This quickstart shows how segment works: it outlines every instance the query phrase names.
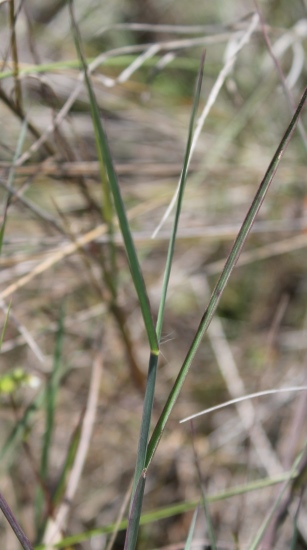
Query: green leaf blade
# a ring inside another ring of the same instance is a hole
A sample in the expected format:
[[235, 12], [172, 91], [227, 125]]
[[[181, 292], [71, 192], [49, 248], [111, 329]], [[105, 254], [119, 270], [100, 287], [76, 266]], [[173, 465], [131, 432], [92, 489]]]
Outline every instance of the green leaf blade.
[[178, 196], [174, 220], [171, 236], [169, 244], [167, 257], [162, 287], [161, 297], [160, 301], [156, 329], [159, 342], [161, 337], [165, 306], [167, 292], [174, 253], [178, 227], [186, 181], [188, 170], [191, 153], [194, 125], [199, 104], [203, 75], [203, 69], [205, 58], [205, 52], [202, 57], [195, 90], [192, 110], [189, 125], [188, 136], [185, 153], [178, 189]]
[[[137, 536], [138, 526], [140, 519], [142, 505], [143, 493], [141, 492], [135, 495], [139, 480], [145, 465], [149, 434], [153, 404], [155, 389], [156, 376], [158, 364], [158, 357], [151, 353], [149, 364], [142, 418], [133, 487], [132, 494], [134, 499], [140, 499], [136, 504], [136, 508], [139, 512], [138, 519], [135, 512], [133, 526], [127, 532], [128, 548], [134, 548], [132, 541], [136, 542]], [[179, 183], [179, 191], [175, 215], [171, 237], [169, 245], [165, 269], [160, 303], [156, 328], [158, 342], [160, 342], [164, 313], [167, 292], [174, 252], [178, 226], [189, 163], [192, 141], [194, 125], [199, 102], [203, 73], [204, 57], [203, 55], [201, 62], [194, 98], [189, 127], [188, 136], [182, 171]]]
[[158, 355], [159, 349], [157, 337], [151, 313], [150, 306], [143, 277], [136, 252], [119, 185], [108, 143], [102, 124], [96, 99], [88, 74], [87, 67], [81, 49], [81, 44], [72, 9], [72, 2], [70, 2], [71, 17], [73, 24], [73, 31], [76, 49], [83, 69], [87, 90], [89, 95], [92, 112], [99, 159], [103, 164], [107, 174], [116, 212], [118, 217], [120, 227], [123, 238], [129, 266], [139, 302], [145, 326], [150, 347], [152, 353]]
[[145, 465], [146, 469], [149, 466], [163, 433], [164, 429], [178, 397], [194, 357], [214, 314], [232, 272], [237, 262], [248, 235], [272, 181], [282, 157], [288, 145], [301, 113], [307, 98], [307, 87], [306, 87], [298, 106], [276, 151], [261, 183], [257, 191], [228, 257], [224, 267], [209, 301], [208, 306], [201, 320], [195, 336], [167, 400], [153, 433], [149, 443]]

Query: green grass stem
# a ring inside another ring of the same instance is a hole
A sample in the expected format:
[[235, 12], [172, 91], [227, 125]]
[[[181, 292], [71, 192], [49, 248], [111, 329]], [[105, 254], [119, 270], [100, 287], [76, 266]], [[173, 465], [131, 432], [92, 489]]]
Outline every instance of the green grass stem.
[[0, 352], [2, 347], [4, 337], [6, 330], [8, 321], [12, 302], [10, 301], [9, 305], [7, 309], [4, 324], [1, 332], [0, 343]]
[[178, 227], [186, 181], [192, 144], [195, 121], [199, 104], [203, 75], [203, 69], [205, 58], [205, 53], [202, 57], [194, 97], [193, 105], [189, 125], [188, 136], [185, 153], [183, 165], [180, 178], [176, 210], [169, 245], [163, 282], [156, 327], [158, 341], [160, 341], [162, 329], [167, 292], [174, 253]]
[[61, 472], [59, 478], [55, 491], [52, 497], [52, 504], [54, 508], [60, 503], [62, 499], [66, 489], [67, 479], [70, 472], [74, 463], [77, 452], [80, 439], [82, 420], [83, 414], [81, 419], [73, 433], [71, 439], [67, 452], [63, 467]]
[[[182, 171], [181, 173], [179, 191], [175, 215], [167, 256], [157, 321], [156, 328], [158, 343], [160, 343], [164, 315], [166, 298], [174, 252], [180, 215], [187, 174], [195, 121], [199, 102], [203, 75], [204, 55], [203, 55], [198, 76], [189, 126], [188, 136]], [[135, 492], [141, 478], [145, 464], [148, 442], [152, 411], [155, 390], [156, 376], [158, 364], [158, 357], [151, 354], [149, 364], [145, 395], [139, 441], [134, 479], [132, 493], [133, 501], [136, 499]], [[134, 549], [136, 543], [142, 505], [143, 494], [140, 490], [137, 497], [139, 501], [136, 506], [139, 516], [135, 512], [131, 518], [132, 525], [129, 524], [126, 543], [128, 549]]]
[[[19, 68], [19, 77], [27, 76], [32, 74], [49, 73], [62, 71], [66, 71], [70, 69], [80, 69], [80, 59], [74, 59], [72, 60], [62, 61], [24, 66], [20, 63]], [[101, 64], [106, 67], [123, 69], [133, 63], [138, 56], [136, 55], [127, 54], [114, 56], [104, 59]], [[199, 63], [195, 59], [187, 57], [175, 57], [168, 65], [168, 67], [181, 70], [191, 71], [196, 73], [199, 67]], [[160, 59], [160, 56], [156, 55], [151, 58], [145, 60], [142, 67], [150, 67], [154, 68]], [[12, 77], [14, 73], [13, 70], [7, 70], [0, 73], [0, 81]], [[92, 63], [97, 58], [86, 58], [85, 60], [87, 65]], [[215, 74], [215, 68], [211, 65], [209, 67], [210, 73]]]
[[187, 537], [185, 545], [184, 550], [190, 550], [194, 534], [195, 527], [199, 509], [199, 507], [198, 505], [193, 514], [192, 519], [189, 530], [188, 537]]
[[[60, 380], [60, 374], [64, 332], [64, 310], [62, 307], [61, 309], [56, 336], [52, 373], [46, 388], [46, 394], [45, 405], [46, 409], [45, 426], [40, 468], [40, 476], [43, 482], [46, 482], [48, 476], [49, 462], [54, 426], [55, 415], [56, 411], [56, 401], [58, 393]], [[43, 529], [43, 525], [41, 525], [41, 520], [43, 508], [43, 500], [44, 496], [41, 487], [38, 487], [35, 502], [35, 511], [36, 523], [39, 535], [42, 535]]]
[[158, 445], [167, 422], [178, 397], [192, 362], [204, 335], [210, 323], [231, 274], [234, 268], [259, 210], [268, 190], [295, 128], [305, 103], [307, 96], [307, 88], [306, 88], [293, 117], [275, 153], [264, 177], [258, 189], [228, 257], [223, 270], [213, 291], [207, 308], [201, 320], [196, 334], [175, 382], [150, 440], [145, 465], [148, 468]]

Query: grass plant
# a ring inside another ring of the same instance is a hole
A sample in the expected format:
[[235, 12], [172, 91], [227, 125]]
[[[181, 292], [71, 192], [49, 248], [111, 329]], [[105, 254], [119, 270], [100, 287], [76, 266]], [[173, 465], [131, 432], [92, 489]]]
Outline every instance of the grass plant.
[[[11, 381], [9, 392], [0, 383], [0, 395], [9, 412], [0, 449], [1, 474], [12, 489], [0, 493], [0, 507], [15, 536], [0, 525], [8, 550], [18, 541], [24, 549], [89, 548], [94, 536], [99, 548], [132, 550], [161, 545], [164, 538], [154, 532], [156, 523], [163, 521], [181, 548], [192, 549], [194, 534], [200, 531], [212, 549], [218, 550], [224, 537], [245, 540], [249, 519], [239, 495], [261, 509], [255, 516], [247, 546], [251, 550], [276, 539], [286, 513], [290, 518], [283, 544], [296, 548], [307, 543], [303, 487], [306, 464], [306, 441], [302, 441], [306, 408], [306, 380], [295, 371], [295, 380], [275, 376], [272, 367], [277, 356], [281, 373], [293, 357], [299, 365], [303, 356], [298, 344], [294, 354], [282, 355], [284, 315], [292, 327], [306, 333], [306, 311], [302, 281], [305, 272], [296, 249], [307, 247], [304, 185], [284, 184], [284, 195], [270, 187], [276, 174], [299, 168], [303, 182], [306, 147], [304, 112], [307, 90], [297, 74], [295, 101], [283, 68], [282, 49], [274, 48], [274, 27], [281, 43], [290, 37], [280, 24], [268, 28], [266, 18], [255, 1], [255, 12], [232, 22], [210, 27], [183, 25], [108, 24], [87, 36], [85, 26], [97, 8], [81, 8], [71, 0], [64, 6], [54, 6], [50, 13], [10, 3], [0, 8], [7, 17], [10, 34], [0, 77], [0, 103], [10, 121], [19, 121], [15, 134], [0, 142], [3, 198], [3, 212], [0, 233], [0, 259], [3, 269], [0, 297], [4, 318], [1, 333], [2, 380]], [[43, 60], [31, 22], [50, 19], [50, 30], [59, 16], [65, 19], [70, 60]], [[225, 241], [217, 235], [206, 243], [184, 232], [187, 222], [205, 218], [219, 230], [234, 219]], [[154, 190], [141, 175], [149, 148], [151, 178], [155, 173], [159, 155], [178, 177], [177, 184], [165, 174]], [[290, 426], [285, 429], [270, 408], [292, 395], [299, 395]], [[300, 32], [292, 25], [294, 68], [300, 67], [299, 51], [307, 35], [302, 15]], [[162, 115], [159, 111], [159, 81], [170, 96], [175, 87], [179, 110], [173, 127], [174, 108], [169, 99]], [[268, 79], [267, 65], [259, 59], [252, 72], [249, 55], [255, 50], [263, 55], [260, 37], [277, 72]], [[240, 520], [228, 526], [226, 508], [235, 497]], [[179, 423], [206, 414], [192, 425], [192, 446]], [[284, 219], [292, 191], [299, 220]], [[166, 334], [177, 326], [181, 336], [164, 351]], [[232, 437], [237, 441], [234, 454], [219, 455], [220, 446], [227, 449]], [[252, 405], [249, 401], [269, 394], [273, 405]], [[34, 63], [24, 61], [20, 44], [26, 44]], [[249, 376], [239, 370], [234, 357], [236, 348], [239, 363], [249, 365]], [[291, 119], [285, 116], [279, 86], [280, 80]], [[42, 386], [36, 391], [29, 386], [35, 372]], [[133, 170], [128, 170], [135, 143], [139, 143]], [[30, 521], [25, 519], [22, 501], [30, 502]], [[146, 34], [134, 36], [135, 43], [122, 46], [131, 32]], [[257, 233], [257, 217], [264, 217], [265, 231]], [[290, 267], [281, 258], [290, 252], [296, 259]], [[181, 501], [165, 498], [176, 486]], [[62, 82], [73, 78], [72, 90], [63, 92]], [[20, 17], [28, 31], [27, 42], [18, 26]], [[270, 117], [269, 98], [281, 119]], [[273, 268], [266, 270], [257, 262], [266, 258]], [[251, 141], [250, 150], [239, 141], [247, 136]], [[269, 230], [270, 216], [281, 229]], [[207, 333], [213, 354], [203, 346]], [[123, 506], [117, 506], [130, 479]], [[21, 379], [17, 381], [15, 363], [20, 363]], [[86, 172], [93, 158], [98, 159], [92, 172]], [[262, 143], [254, 137], [266, 127]], [[259, 329], [262, 325], [269, 326], [265, 339]], [[144, 511], [147, 499], [152, 500], [151, 512]], [[244, 156], [238, 175], [230, 176]], [[272, 276], [277, 264], [283, 276]], [[115, 128], [123, 120], [128, 131]], [[193, 363], [195, 380], [187, 376]], [[261, 496], [266, 490], [270, 496], [270, 504]], [[253, 330], [261, 343], [255, 348]], [[41, 101], [31, 108], [36, 93]], [[205, 411], [191, 416], [191, 408]], [[221, 482], [223, 490], [211, 489]], [[219, 420], [216, 430], [211, 416]], [[272, 487], [282, 485], [277, 495]], [[234, 239], [229, 251], [227, 240]], [[26, 344], [30, 360], [23, 351]]]

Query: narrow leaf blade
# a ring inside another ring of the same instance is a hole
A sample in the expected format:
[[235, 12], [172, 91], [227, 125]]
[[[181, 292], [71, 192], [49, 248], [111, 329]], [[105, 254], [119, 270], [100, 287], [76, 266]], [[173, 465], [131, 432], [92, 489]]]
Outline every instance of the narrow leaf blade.
[[307, 87], [306, 87], [295, 113], [276, 151], [264, 177], [258, 189], [228, 257], [223, 270], [212, 294], [207, 308], [201, 320], [195, 336], [175, 382], [149, 442], [145, 466], [147, 469], [151, 461], [164, 431], [166, 424], [176, 402], [194, 357], [215, 312], [230, 276], [235, 266], [255, 219], [264, 199], [275, 174], [281, 159], [288, 145], [301, 113], [307, 98]]
[[167, 292], [174, 252], [178, 227], [182, 204], [188, 170], [192, 144], [194, 125], [199, 104], [203, 75], [203, 70], [205, 58], [205, 52], [201, 59], [200, 68], [195, 89], [193, 105], [189, 125], [188, 137], [186, 147], [183, 165], [180, 178], [178, 196], [172, 232], [169, 244], [167, 257], [163, 280], [161, 297], [156, 327], [158, 339], [160, 341], [161, 336], [164, 313]]
[[[168, 250], [160, 303], [157, 323], [156, 327], [158, 342], [160, 342], [167, 290], [169, 281], [173, 257], [182, 202], [188, 169], [194, 126], [200, 95], [203, 73], [204, 57], [203, 55], [201, 62], [194, 98], [189, 127], [188, 136], [182, 171], [180, 181], [180, 186], [172, 232]], [[133, 496], [140, 478], [145, 463], [149, 434], [155, 388], [156, 376], [158, 364], [158, 357], [152, 354], [150, 356], [146, 388], [140, 433], [137, 457], [132, 494]], [[135, 508], [139, 511], [138, 521], [134, 518], [135, 523], [140, 521], [142, 502], [140, 501]], [[139, 492], [138, 498], [143, 499], [143, 493]]]
[[142, 313], [149, 342], [152, 353], [158, 354], [158, 345], [157, 338], [145, 285], [135, 248], [125, 210], [118, 181], [109, 147], [99, 114], [99, 111], [96, 99], [87, 70], [86, 64], [82, 54], [79, 34], [74, 20], [72, 8], [72, 3], [70, 0], [69, 5], [70, 6], [73, 31], [76, 49], [82, 66], [91, 105], [95, 112], [95, 118], [99, 155], [103, 162], [106, 169], [115, 207], [117, 214], [124, 242], [129, 265]]
[[197, 506], [192, 517], [192, 519], [189, 530], [188, 537], [187, 537], [185, 545], [184, 550], [190, 550], [193, 539], [196, 522], [199, 509], [199, 506]]
[[[45, 482], [48, 475], [49, 459], [52, 441], [53, 432], [56, 407], [56, 402], [59, 386], [62, 350], [64, 333], [64, 308], [62, 307], [61, 309], [56, 336], [54, 355], [53, 364], [53, 368], [49, 382], [46, 388], [46, 397], [45, 404], [46, 408], [45, 427], [45, 431], [43, 439], [43, 445], [41, 458], [40, 473], [41, 480]], [[35, 517], [39, 536], [37, 537], [40, 539], [42, 535], [45, 522], [41, 522], [43, 507], [43, 496], [42, 488], [38, 487], [36, 495]]]

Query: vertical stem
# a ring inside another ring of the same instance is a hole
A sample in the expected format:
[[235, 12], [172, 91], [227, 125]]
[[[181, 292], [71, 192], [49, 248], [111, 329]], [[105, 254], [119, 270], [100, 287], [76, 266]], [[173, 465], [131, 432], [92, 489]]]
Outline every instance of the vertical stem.
[[22, 110], [22, 92], [20, 82], [18, 76], [19, 76], [18, 53], [15, 26], [16, 21], [15, 16], [15, 11], [14, 0], [9, 0], [9, 21], [11, 33], [10, 43], [11, 41], [11, 50], [13, 65], [13, 72], [15, 92], [15, 103], [18, 110]]
[[9, 506], [1, 493], [0, 494], [0, 508], [10, 525], [21, 544], [24, 550], [34, 550], [30, 542], [20, 526], [17, 520]]

